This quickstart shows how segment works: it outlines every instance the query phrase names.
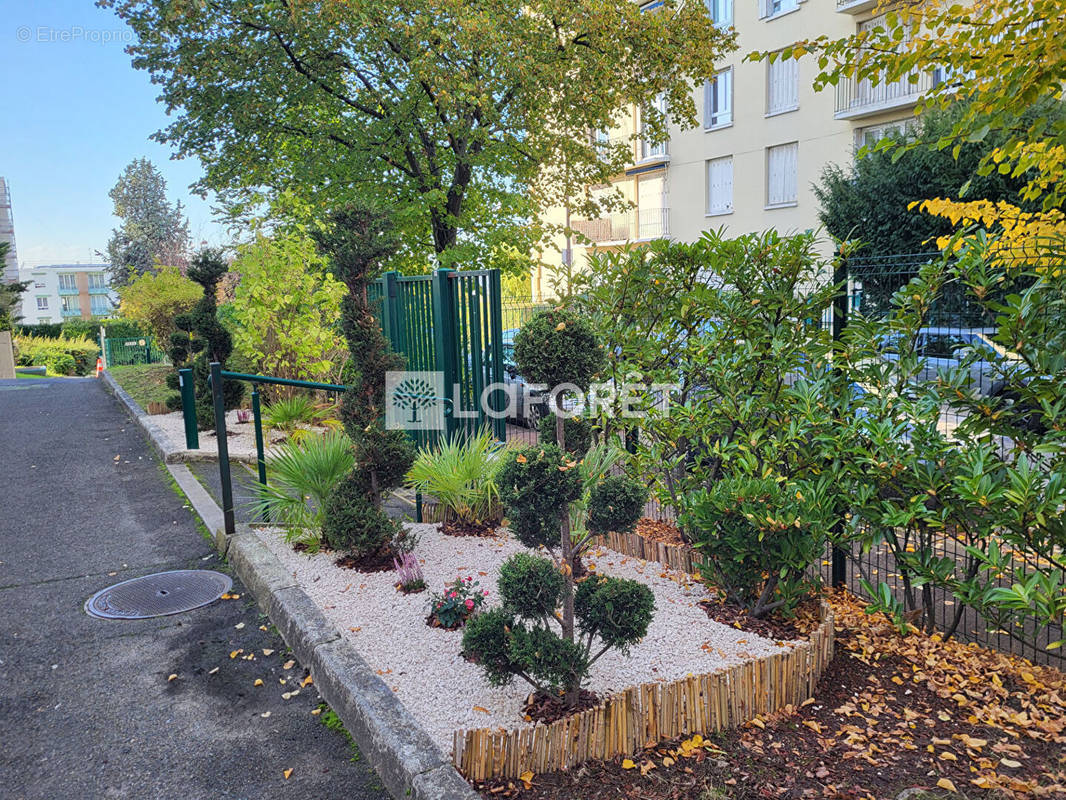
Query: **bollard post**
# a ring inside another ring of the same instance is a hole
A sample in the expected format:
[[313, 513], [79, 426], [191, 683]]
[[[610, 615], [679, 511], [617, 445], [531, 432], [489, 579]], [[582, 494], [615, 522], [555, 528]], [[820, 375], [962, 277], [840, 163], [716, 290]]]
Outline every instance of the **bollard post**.
[[198, 424], [195, 406], [195, 388], [192, 368], [185, 368], [178, 371], [186, 444], [186, 448], [191, 450], [199, 449], [198, 430]]
[[214, 407], [215, 423], [215, 433], [217, 441], [225, 532], [227, 536], [235, 534], [235, 525], [230, 466], [228, 458], [228, 446], [223, 391], [223, 380], [221, 374], [221, 366], [219, 362], [210, 362], [210, 382]]

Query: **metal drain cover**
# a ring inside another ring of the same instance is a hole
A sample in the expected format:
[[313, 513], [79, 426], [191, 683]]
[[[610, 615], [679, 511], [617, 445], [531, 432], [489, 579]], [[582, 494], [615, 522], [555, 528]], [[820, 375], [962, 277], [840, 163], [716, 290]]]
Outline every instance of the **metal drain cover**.
[[204, 570], [179, 570], [153, 574], [125, 581], [106, 588], [92, 596], [85, 604], [85, 611], [92, 616], [108, 619], [141, 619], [176, 614], [207, 605], [215, 601], [232, 587], [232, 579], [225, 574]]

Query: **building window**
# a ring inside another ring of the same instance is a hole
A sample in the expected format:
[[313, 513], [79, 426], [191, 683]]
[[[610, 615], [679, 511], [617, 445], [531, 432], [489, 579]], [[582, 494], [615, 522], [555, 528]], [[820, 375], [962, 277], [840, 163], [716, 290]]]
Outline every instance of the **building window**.
[[871, 148], [884, 139], [894, 139], [898, 141], [913, 132], [915, 128], [915, 121], [912, 117], [905, 120], [901, 120], [860, 128], [856, 132], [856, 150], [866, 147]]
[[733, 69], [731, 67], [717, 73], [714, 78], [705, 82], [705, 102], [704, 125], [705, 129], [710, 129], [728, 126], [733, 123]]
[[791, 58], [782, 58], [779, 53], [777, 58], [767, 64], [767, 115], [771, 115], [796, 110], [799, 106], [799, 87], [798, 60]]
[[724, 27], [728, 27], [733, 25], [733, 0], [706, 0], [706, 3], [710, 18], [717, 26]]
[[61, 311], [65, 314], [80, 314], [80, 299], [77, 295], [61, 296]]
[[767, 207], [795, 205], [797, 201], [798, 142], [791, 143], [767, 148]]
[[797, 9], [801, 0], [760, 0], [760, 16], [763, 18], [770, 18], [784, 14]]
[[[652, 142], [650, 134], [650, 130], [645, 121], [648, 112], [641, 108], [640, 121], [641, 132], [640, 153], [641, 160], [660, 158], [667, 155], [667, 142]], [[666, 117], [667, 111], [665, 94], [658, 94], [652, 106], [658, 117], [666, 124]]]
[[48, 297], [36, 297], [37, 307], [38, 310], [48, 310]]
[[73, 291], [77, 291], [76, 278], [75, 274], [60, 274], [58, 277], [58, 285], [60, 290]]
[[110, 313], [112, 309], [111, 303], [107, 295], [92, 295], [90, 299], [91, 301], [91, 314], [94, 316], [104, 316]]
[[718, 215], [732, 213], [733, 209], [733, 160], [732, 155], [706, 161], [707, 175], [707, 215]]
[[107, 289], [107, 284], [104, 273], [88, 273], [88, 289]]

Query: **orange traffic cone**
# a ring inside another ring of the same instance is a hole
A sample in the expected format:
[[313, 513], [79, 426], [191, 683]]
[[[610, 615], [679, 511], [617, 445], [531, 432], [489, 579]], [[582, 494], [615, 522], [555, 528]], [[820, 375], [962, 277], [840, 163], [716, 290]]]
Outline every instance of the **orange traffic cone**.
[[98, 356], [96, 364], [96, 376], [100, 377], [103, 371], [103, 364], [102, 357]]

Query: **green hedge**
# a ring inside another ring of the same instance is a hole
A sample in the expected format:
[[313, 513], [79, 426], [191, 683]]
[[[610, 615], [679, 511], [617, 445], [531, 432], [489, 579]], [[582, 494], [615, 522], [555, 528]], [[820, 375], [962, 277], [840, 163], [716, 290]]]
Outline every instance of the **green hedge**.
[[53, 339], [61, 338], [69, 340], [83, 338], [97, 341], [100, 326], [104, 327], [108, 338], [126, 338], [141, 337], [145, 335], [135, 322], [122, 318], [112, 318], [110, 319], [70, 320], [60, 323], [47, 323], [15, 326], [16, 335], [39, 337]]
[[92, 341], [84, 337], [76, 338], [51, 338], [19, 335], [15, 337], [16, 360], [17, 366], [46, 366], [51, 373], [62, 375], [84, 375], [92, 371], [100, 351], [98, 346]]

